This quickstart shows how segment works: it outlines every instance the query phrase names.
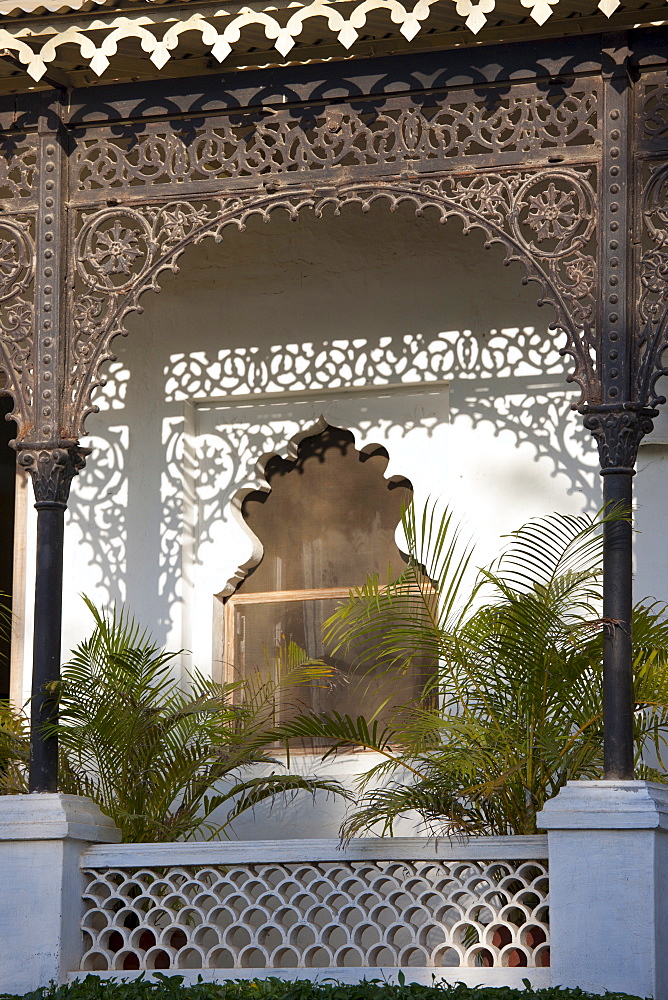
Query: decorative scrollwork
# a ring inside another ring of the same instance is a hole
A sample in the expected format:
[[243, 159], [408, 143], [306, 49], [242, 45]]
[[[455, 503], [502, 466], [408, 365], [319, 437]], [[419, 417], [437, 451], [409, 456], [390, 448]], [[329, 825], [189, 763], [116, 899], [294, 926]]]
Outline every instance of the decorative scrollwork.
[[[224, 199], [208, 198], [196, 203], [177, 201], [160, 206], [106, 208], [96, 213], [82, 214], [82, 225], [76, 243], [76, 266], [83, 288], [74, 301], [74, 335], [69, 349], [70, 387], [76, 434], [82, 433], [85, 416], [93, 409], [90, 399], [93, 388], [100, 384], [99, 366], [111, 357], [110, 340], [124, 331], [123, 318], [139, 308], [139, 297], [148, 289], [159, 290], [158, 278], [163, 270], [177, 271], [177, 261], [188, 245], [210, 237], [220, 240], [227, 225], [243, 229], [248, 218], [256, 214], [267, 220], [274, 209], [283, 208], [294, 220], [304, 207], [320, 215], [328, 205], [338, 214], [344, 206], [354, 204], [366, 212], [375, 200], [384, 199], [393, 211], [403, 202], [412, 203], [418, 216], [432, 209], [442, 223], [454, 216], [462, 220], [465, 230], [482, 229], [489, 244], [500, 243], [506, 248], [507, 261], [522, 261], [527, 279], [539, 283], [543, 291], [542, 301], [552, 304], [556, 313], [555, 326], [567, 334], [566, 352], [577, 363], [572, 378], [581, 384], [584, 399], [593, 399], [590, 328], [594, 312], [595, 248], [592, 244], [594, 195], [590, 170], [561, 168], [549, 173], [524, 171], [459, 177], [452, 174], [426, 180], [350, 182], [315, 193], [311, 186], [273, 193], [253, 191]], [[539, 221], [543, 213], [550, 217], [545, 224]]]
[[21, 137], [17, 138], [11, 135], [4, 135], [0, 141], [0, 199], [28, 198], [32, 195], [36, 184], [37, 164], [37, 144]]
[[664, 402], [664, 396], [656, 394], [656, 384], [661, 375], [668, 374], [668, 369], [663, 362], [663, 356], [668, 346], [668, 163], [663, 162], [654, 168], [643, 193], [642, 216], [647, 244], [639, 264], [639, 304], [638, 308], [640, 327], [637, 334], [637, 362], [635, 398], [640, 402], [651, 407]]
[[78, 447], [75, 442], [64, 442], [57, 446], [26, 446], [19, 450], [18, 463], [31, 474], [37, 504], [61, 505], [66, 508], [72, 480], [84, 466], [89, 449]]
[[590, 86], [550, 94], [518, 84], [508, 93], [488, 92], [483, 100], [473, 92], [444, 98], [432, 95], [419, 107], [409, 100], [367, 100], [359, 105], [316, 106], [293, 111], [248, 112], [214, 120], [197, 129], [187, 122], [168, 128], [164, 124], [136, 135], [130, 131], [122, 137], [107, 131], [86, 131], [79, 140], [74, 166], [75, 186], [80, 191], [108, 190], [129, 185], [179, 184], [225, 179], [239, 179], [305, 171], [320, 171], [342, 166], [408, 166], [417, 170], [432, 170], [456, 157], [519, 156], [568, 145], [587, 145], [596, 141], [598, 96]]
[[650, 75], [643, 83], [643, 98], [639, 117], [641, 128], [639, 139], [649, 140], [654, 143], [658, 141], [668, 141], [668, 86], [665, 79], [665, 74], [663, 72], [660, 76]]
[[29, 216], [18, 216], [11, 218], [3, 218], [0, 222], [0, 368], [5, 374], [7, 388], [14, 400], [15, 406], [12, 416], [17, 422], [20, 432], [30, 421], [29, 412], [32, 395], [32, 362], [34, 319], [33, 289], [34, 269], [34, 248], [31, 230], [32, 221]]
[[34, 305], [19, 296], [8, 303], [1, 303], [0, 308], [0, 340], [6, 351], [6, 356], [14, 373], [19, 376], [26, 372], [26, 367], [31, 357], [33, 337], [34, 315]]
[[32, 246], [26, 224], [14, 220], [4, 219], [0, 221], [0, 302], [6, 301], [25, 290], [32, 277]]

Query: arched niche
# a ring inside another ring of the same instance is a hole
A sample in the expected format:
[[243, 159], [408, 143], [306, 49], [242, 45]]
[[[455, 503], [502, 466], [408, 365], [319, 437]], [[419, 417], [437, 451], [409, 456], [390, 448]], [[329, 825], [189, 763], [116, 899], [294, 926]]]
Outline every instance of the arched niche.
[[354, 587], [362, 586], [370, 573], [378, 576], [381, 582], [395, 580], [407, 563], [395, 540], [403, 507], [412, 500], [412, 487], [406, 479], [384, 477], [389, 454], [380, 446], [357, 450], [352, 432], [324, 424], [298, 441], [294, 459], [273, 455], [263, 464], [267, 489], [248, 491], [240, 498], [240, 519], [256, 540], [254, 560], [238, 575], [243, 577], [231, 595], [225, 598], [223, 654], [226, 677], [231, 680], [252, 676], [274, 663], [275, 650], [293, 641], [311, 657], [325, 660], [333, 669], [332, 681], [315, 683], [288, 691], [278, 712], [284, 717], [297, 709], [309, 711], [387, 717], [395, 707], [419, 696], [427, 677], [419, 667], [411, 675], [391, 677], [392, 696], [388, 700], [387, 665], [362, 663], [363, 648], [335, 649], [322, 630], [324, 624]]

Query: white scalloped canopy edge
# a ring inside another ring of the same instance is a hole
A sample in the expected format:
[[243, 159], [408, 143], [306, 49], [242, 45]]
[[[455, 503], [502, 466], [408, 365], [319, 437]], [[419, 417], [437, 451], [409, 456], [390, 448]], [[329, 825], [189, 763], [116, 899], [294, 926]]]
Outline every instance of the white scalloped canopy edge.
[[[98, 75], [104, 73], [117, 53], [119, 44], [129, 39], [137, 39], [158, 70], [163, 68], [179, 45], [181, 35], [187, 32], [197, 32], [211, 56], [221, 63], [229, 56], [245, 28], [261, 29], [280, 55], [285, 58], [296, 43], [310, 19], [321, 18], [345, 50], [354, 45], [371, 12], [383, 11], [410, 43], [428, 21], [432, 7], [442, 3], [455, 4], [456, 11], [473, 34], [477, 34], [495, 8], [495, 0], [418, 0], [412, 5], [401, 0], [362, 0], [351, 8], [346, 3], [345, 14], [331, 0], [313, 0], [289, 6], [294, 11], [286, 22], [275, 17], [276, 5], [254, 10], [248, 7], [226, 8], [204, 12], [197, 10], [187, 16], [176, 17], [165, 33], [164, 7], [141, 0], [143, 10], [100, 20], [92, 20], [86, 24], [69, 22], [44, 41], [20, 21], [0, 29], [0, 46], [24, 65], [29, 76], [38, 81], [46, 74], [48, 64], [57, 60], [60, 48], [66, 45], [78, 46], [82, 61]], [[0, 13], [59, 11], [76, 9], [76, 0], [68, 4], [25, 3], [20, 7], [0, 0]], [[540, 26], [546, 22], [559, 0], [516, 0]], [[597, 7], [609, 18], [620, 6], [621, 0], [599, 0]], [[91, 4], [90, 0], [81, 0], [81, 6]], [[105, 0], [91, 0], [102, 5]]]

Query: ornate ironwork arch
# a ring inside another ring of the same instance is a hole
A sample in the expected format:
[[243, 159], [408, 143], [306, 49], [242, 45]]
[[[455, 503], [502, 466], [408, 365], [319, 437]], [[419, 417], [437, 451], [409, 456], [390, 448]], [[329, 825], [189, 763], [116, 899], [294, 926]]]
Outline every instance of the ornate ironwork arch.
[[85, 217], [74, 246], [74, 263], [81, 289], [74, 297], [71, 319], [74, 326], [68, 370], [71, 399], [71, 438], [83, 435], [86, 416], [95, 410], [91, 394], [105, 380], [99, 368], [113, 356], [110, 346], [116, 336], [127, 333], [123, 319], [132, 311], [141, 311], [140, 298], [147, 290], [159, 291], [159, 275], [166, 270], [178, 272], [178, 259], [189, 246], [211, 237], [220, 242], [224, 228], [234, 226], [243, 231], [252, 215], [268, 221], [272, 213], [283, 208], [294, 221], [305, 208], [319, 217], [330, 205], [337, 215], [347, 205], [358, 205], [364, 213], [377, 201], [386, 201], [393, 212], [403, 203], [413, 204], [417, 217], [433, 208], [442, 224], [455, 217], [462, 221], [465, 234], [476, 228], [483, 232], [487, 247], [497, 242], [506, 249], [505, 263], [520, 262], [525, 269], [524, 282], [537, 282], [541, 289], [540, 303], [553, 306], [556, 318], [553, 326], [566, 333], [567, 343], [563, 349], [576, 363], [571, 379], [580, 383], [583, 400], [594, 401], [595, 390], [592, 367], [595, 261], [593, 250], [596, 197], [590, 170], [562, 169], [487, 174], [466, 178], [453, 174], [416, 180], [351, 181], [317, 191], [310, 185], [260, 194], [256, 191], [225, 198], [175, 201], [160, 205], [108, 207]]
[[[13, 132], [0, 182], [0, 360], [19, 426], [19, 460], [32, 474], [39, 513], [34, 691], [47, 691], [58, 674], [61, 578], [62, 520], [71, 480], [86, 459], [79, 440], [115, 336], [125, 332], [125, 318], [178, 262], [186, 247], [283, 208], [295, 219], [304, 209], [320, 214], [354, 205], [364, 210], [380, 199], [395, 210], [403, 201], [443, 222], [457, 218], [465, 231], [480, 230], [487, 244], [503, 245], [506, 262], [521, 262], [525, 281], [538, 283], [541, 303], [551, 304], [582, 394], [577, 405], [598, 444], [606, 499], [631, 510], [631, 483], [639, 441], [652, 427], [668, 340], [668, 148], [665, 30], [564, 41], [557, 59], [551, 43], [530, 53], [512, 46], [406, 59], [292, 68], [268, 76], [264, 71], [183, 83], [112, 86], [69, 95], [66, 108], [58, 94], [31, 95], [23, 104], [19, 136], [15, 108], [0, 110], [0, 126]], [[616, 625], [605, 638], [606, 776], [629, 777], [633, 770], [631, 618], [631, 527], [628, 519], [606, 528], [604, 617]], [[54, 789], [58, 755], [37, 737], [33, 790]], [[33, 701], [36, 727], [55, 710], [47, 697]]]

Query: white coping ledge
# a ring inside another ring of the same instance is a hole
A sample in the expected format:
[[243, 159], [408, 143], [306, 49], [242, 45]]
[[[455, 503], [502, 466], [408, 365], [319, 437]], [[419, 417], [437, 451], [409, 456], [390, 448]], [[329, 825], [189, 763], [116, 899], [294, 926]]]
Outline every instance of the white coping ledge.
[[91, 847], [82, 853], [81, 864], [83, 868], [242, 864], [353, 861], [451, 860], [455, 861], [545, 859], [548, 855], [548, 838], [544, 836], [510, 836], [506, 837], [446, 838], [355, 838], [343, 846], [338, 839], [229, 842], [192, 842], [184, 843], [100, 845]]
[[537, 818], [539, 827], [548, 831], [576, 829], [584, 830], [619, 829], [668, 829], [668, 786], [640, 780], [623, 781], [570, 781], [562, 788], [557, 796], [547, 802]]
[[0, 796], [0, 841], [23, 841], [71, 839], [85, 841], [118, 843], [121, 839], [121, 834], [111, 819], [102, 813], [97, 805], [88, 798], [58, 793], [35, 793], [31, 794]]

